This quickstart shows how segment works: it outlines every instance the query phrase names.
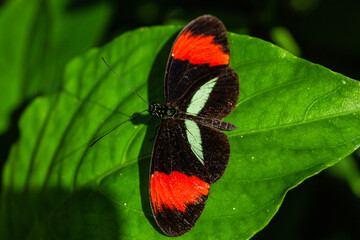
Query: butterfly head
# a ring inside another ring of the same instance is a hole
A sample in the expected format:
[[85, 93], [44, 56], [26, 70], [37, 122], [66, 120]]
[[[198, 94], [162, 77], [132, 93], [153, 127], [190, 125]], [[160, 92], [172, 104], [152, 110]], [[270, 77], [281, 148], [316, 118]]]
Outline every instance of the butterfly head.
[[155, 103], [150, 104], [149, 107], [149, 112], [152, 116], [161, 117], [171, 117], [175, 116], [178, 112], [177, 110], [171, 107], [154, 102]]

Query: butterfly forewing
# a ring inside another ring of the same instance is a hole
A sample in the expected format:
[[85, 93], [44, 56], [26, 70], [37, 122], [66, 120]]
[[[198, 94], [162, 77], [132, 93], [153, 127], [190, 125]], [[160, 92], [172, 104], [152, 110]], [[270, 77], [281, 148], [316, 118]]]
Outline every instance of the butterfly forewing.
[[213, 79], [218, 78], [217, 84], [214, 87], [209, 99], [206, 103], [201, 112], [195, 114], [200, 116], [213, 117], [221, 119], [230, 114], [235, 107], [239, 96], [239, 83], [237, 74], [228, 66], [230, 50], [225, 28], [221, 22], [213, 16], [205, 15], [191, 22], [181, 31], [174, 44], [169, 58], [165, 78], [165, 86], [164, 90], [165, 96], [165, 103], [178, 109], [183, 112], [187, 112], [187, 109], [193, 96], [204, 84]]
[[[188, 89], [204, 74], [208, 74], [213, 71], [217, 71], [229, 64], [230, 53], [228, 40], [225, 27], [217, 18], [209, 15], [205, 15], [190, 22], [179, 34], [173, 45], [167, 66], [165, 77], [165, 103], [169, 103], [183, 94], [183, 90]], [[216, 67], [210, 70], [209, 67]]]
[[[210, 188], [210, 184], [218, 180], [225, 170], [230, 153], [230, 145], [226, 135], [219, 130], [198, 124], [191, 120], [180, 120], [164, 119], [158, 131], [154, 146], [151, 162], [150, 173], [150, 198], [153, 213], [158, 224], [163, 231], [170, 236], [178, 236], [190, 230], [195, 224], [202, 212], [206, 202]], [[196, 133], [200, 135], [202, 143], [195, 146], [197, 153], [191, 149], [190, 138], [197, 139]], [[199, 134], [195, 131], [190, 131], [186, 126], [186, 121], [191, 121], [199, 130]], [[202, 154], [202, 160], [198, 158]]]
[[[209, 181], [206, 170], [193, 154], [186, 142], [184, 129], [180, 122], [171, 120], [162, 120], [155, 142], [151, 160], [150, 173], [150, 200], [153, 213], [156, 221], [164, 233], [169, 236], [178, 236], [184, 234], [192, 228], [198, 219], [205, 205], [210, 187]], [[195, 175], [201, 175], [200, 178]]]

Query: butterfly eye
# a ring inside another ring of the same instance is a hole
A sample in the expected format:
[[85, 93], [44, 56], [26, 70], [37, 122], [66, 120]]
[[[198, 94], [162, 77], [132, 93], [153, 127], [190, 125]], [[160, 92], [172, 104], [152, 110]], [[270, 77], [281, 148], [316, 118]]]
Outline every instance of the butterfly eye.
[[149, 110], [148, 110], [151, 115], [154, 116], [158, 117], [160, 116], [159, 113], [159, 107], [161, 112], [161, 108], [160, 104], [156, 103], [153, 103], [149, 105]]

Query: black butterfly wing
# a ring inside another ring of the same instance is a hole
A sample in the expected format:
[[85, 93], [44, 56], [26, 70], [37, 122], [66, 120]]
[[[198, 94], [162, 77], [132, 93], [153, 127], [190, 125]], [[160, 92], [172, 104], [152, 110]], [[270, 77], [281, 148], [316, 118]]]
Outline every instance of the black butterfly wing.
[[[193, 122], [192, 120], [168, 119], [163, 119], [158, 131], [155, 142], [151, 160], [150, 173], [150, 197], [151, 207], [156, 221], [163, 232], [169, 236], [179, 236], [187, 232], [192, 229], [202, 212], [208, 197], [211, 180], [221, 176], [224, 169], [218, 169], [220, 161], [221, 165], [228, 160], [230, 153], [230, 145], [226, 135], [219, 130]], [[203, 162], [201, 162], [189, 143], [189, 139], [194, 134], [187, 129], [185, 121], [190, 121], [197, 126], [201, 134], [200, 140], [195, 138], [196, 141], [203, 141]], [[212, 173], [221, 173], [220, 175], [212, 176]]]
[[218, 18], [208, 15], [204, 15], [190, 22], [179, 34], [173, 46], [168, 62], [165, 78], [165, 103], [177, 109], [182, 112], [188, 112], [187, 109], [194, 95], [203, 85], [212, 80], [217, 78], [216, 83], [206, 103], [202, 108], [200, 112], [192, 113], [201, 116], [215, 118], [220, 120], [231, 113], [235, 107], [239, 96], [239, 83], [237, 74], [228, 66], [230, 57], [230, 52], [228, 40], [225, 27]]

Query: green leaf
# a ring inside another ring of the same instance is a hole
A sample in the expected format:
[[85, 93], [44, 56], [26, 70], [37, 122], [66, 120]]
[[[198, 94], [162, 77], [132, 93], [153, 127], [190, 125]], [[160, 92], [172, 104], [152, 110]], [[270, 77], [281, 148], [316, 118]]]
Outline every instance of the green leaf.
[[18, 0], [10, 2], [4, 6], [0, 13], [0, 102], [0, 133], [5, 131], [9, 124], [11, 113], [17, 108], [36, 95], [50, 93], [59, 88], [63, 75], [65, 63], [75, 56], [82, 53], [97, 42], [104, 31], [109, 17], [110, 9], [106, 3], [97, 4], [87, 8], [73, 9], [70, 5], [70, 1], [58, 0]]
[[[139, 29], [122, 35], [102, 48], [93, 50], [73, 60], [67, 67], [64, 87], [59, 94], [38, 98], [27, 108], [20, 121], [21, 139], [12, 149], [4, 170], [3, 192], [1, 197], [0, 232], [5, 239], [159, 239], [164, 238], [153, 219], [149, 205], [148, 186], [149, 161], [156, 127], [160, 119], [153, 119], [146, 114], [134, 119], [89, 148], [91, 141], [112, 126], [147, 108], [145, 104], [126, 87], [101, 61], [102, 55], [118, 74], [142, 96], [150, 101], [162, 101], [163, 75], [167, 58], [178, 27], [166, 26]], [[238, 74], [240, 83], [240, 97], [238, 105], [234, 111], [226, 120], [235, 124], [239, 128], [227, 133], [231, 143], [231, 156], [225, 175], [212, 186], [207, 205], [195, 228], [181, 238], [188, 239], [247, 239], [266, 226], [279, 208], [287, 192], [309, 177], [334, 164], [355, 150], [359, 145], [360, 123], [359, 119], [360, 87], [358, 82], [297, 57], [267, 42], [254, 38], [229, 33], [231, 49], [231, 65]]]

